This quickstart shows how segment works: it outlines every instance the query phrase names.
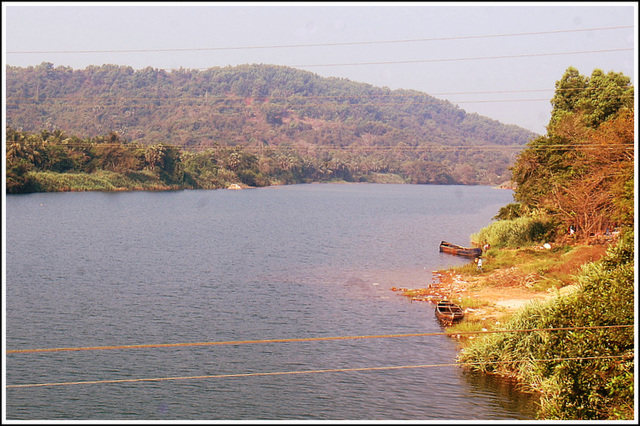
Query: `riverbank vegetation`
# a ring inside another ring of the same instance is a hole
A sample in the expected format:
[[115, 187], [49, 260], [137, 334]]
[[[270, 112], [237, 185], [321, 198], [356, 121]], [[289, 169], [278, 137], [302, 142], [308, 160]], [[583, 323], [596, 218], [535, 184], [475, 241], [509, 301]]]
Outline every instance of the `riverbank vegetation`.
[[[513, 169], [515, 183], [514, 203], [502, 208], [496, 217], [497, 221], [472, 236], [477, 245], [491, 244], [480, 272], [472, 264], [448, 273], [464, 276], [467, 286], [497, 287], [496, 295], [514, 288], [556, 295], [533, 300], [512, 314], [449, 328], [451, 334], [471, 330], [542, 330], [529, 332], [487, 333], [465, 341], [459, 360], [473, 369], [517, 378], [527, 388], [541, 394], [539, 419], [582, 420], [609, 420], [634, 419], [634, 324], [635, 318], [634, 275], [634, 134], [633, 89], [626, 76], [594, 70], [591, 77], [582, 76], [573, 68], [569, 68], [561, 80], [557, 82], [548, 134], [533, 140], [519, 156]], [[581, 264], [580, 269], [570, 268], [571, 264]]]
[[[481, 334], [465, 343], [459, 358], [460, 362], [470, 364], [472, 369], [517, 378], [529, 391], [541, 393], [541, 401], [538, 415], [540, 419], [582, 420], [593, 419], [632, 419], [634, 415], [634, 289], [634, 232], [627, 232], [599, 261], [587, 263], [573, 278], [574, 289], [551, 298], [529, 302], [512, 315], [497, 322], [475, 321], [470, 325], [448, 329], [451, 334], [482, 329], [495, 331], [538, 329], [542, 331]], [[567, 327], [567, 330], [547, 330]]]
[[66, 134], [60, 130], [33, 132], [21, 131], [8, 127], [6, 131], [6, 171], [7, 193], [18, 193], [64, 191], [91, 191], [194, 189], [220, 189], [234, 184], [244, 187], [259, 187], [273, 185], [318, 182], [355, 182], [433, 184], [464, 184], [477, 182], [449, 170], [447, 163], [427, 160], [417, 151], [400, 150], [394, 153], [366, 149], [352, 150], [311, 147], [267, 147], [256, 150], [250, 147], [234, 146], [216, 146], [200, 149], [180, 147], [165, 143], [146, 145], [126, 141], [113, 132], [103, 136], [83, 138]]
[[284, 184], [337, 181], [383, 183], [424, 183], [447, 184], [462, 183], [446, 172], [441, 164], [417, 159], [413, 153], [381, 154], [333, 149], [262, 148], [256, 151], [241, 146], [229, 147], [216, 146], [200, 150], [184, 149], [165, 143], [146, 145], [124, 141], [115, 133], [97, 137], [85, 138], [66, 134], [60, 130], [52, 131], [29, 132], [6, 128], [6, 187], [9, 194], [18, 193], [61, 191], [91, 191], [194, 189], [211, 189], [226, 188], [233, 184], [243, 187], [258, 187]]

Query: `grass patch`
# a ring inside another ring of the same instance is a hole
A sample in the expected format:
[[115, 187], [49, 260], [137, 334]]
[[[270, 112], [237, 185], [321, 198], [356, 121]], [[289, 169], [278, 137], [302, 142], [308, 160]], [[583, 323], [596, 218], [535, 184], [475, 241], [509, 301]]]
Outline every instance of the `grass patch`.
[[124, 174], [102, 170], [90, 174], [84, 173], [65, 173], [43, 172], [31, 172], [33, 178], [38, 192], [88, 191], [110, 191], [143, 190], [161, 190], [176, 189], [176, 187], [166, 184], [151, 171], [131, 172]]
[[501, 220], [492, 223], [488, 226], [482, 229], [477, 233], [471, 235], [471, 241], [481, 246], [488, 242], [493, 247], [526, 247], [541, 242], [552, 240], [552, 236], [555, 226], [552, 221], [544, 217], [535, 217], [525, 216], [513, 219]]
[[460, 338], [468, 338], [468, 336], [476, 336], [471, 334], [467, 335], [463, 333], [474, 333], [486, 330], [484, 322], [479, 320], [467, 320], [465, 319], [446, 328], [446, 332], [450, 335], [456, 335], [460, 334]]
[[460, 322], [447, 327], [445, 332], [451, 337], [458, 339], [458, 341], [462, 348], [468, 347], [475, 343], [478, 339], [482, 339], [486, 334], [485, 332], [496, 329], [499, 329], [502, 323], [495, 318], [487, 319], [465, 319]]
[[463, 297], [458, 300], [458, 304], [460, 305], [463, 310], [468, 308], [473, 309], [478, 309], [492, 305], [492, 303], [487, 301], [479, 300], [477, 298], [469, 297]]
[[399, 175], [391, 173], [379, 173], [373, 172], [366, 175], [365, 180], [370, 183], [391, 184], [403, 184], [407, 183], [406, 180]]
[[[606, 246], [563, 246], [559, 245], [549, 250], [536, 247], [491, 249], [483, 256], [483, 262], [482, 271], [478, 271], [475, 262], [451, 268], [454, 273], [470, 276], [486, 276], [492, 273], [509, 270], [508, 276], [499, 276], [501, 285], [522, 285], [537, 291], [543, 291], [553, 288], [559, 288], [574, 282], [583, 265], [600, 259], [606, 252]], [[488, 280], [487, 285], [498, 284], [493, 280]]]

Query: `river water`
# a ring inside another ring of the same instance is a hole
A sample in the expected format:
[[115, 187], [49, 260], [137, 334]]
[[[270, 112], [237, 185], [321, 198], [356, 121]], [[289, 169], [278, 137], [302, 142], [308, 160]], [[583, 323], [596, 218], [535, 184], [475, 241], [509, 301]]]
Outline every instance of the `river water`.
[[[385, 185], [363, 184], [309, 184], [242, 190], [201, 190], [166, 192], [52, 193], [6, 196], [6, 350], [91, 347], [95, 350], [6, 353], [6, 415], [8, 419], [143, 420], [451, 420], [533, 419], [535, 402], [501, 380], [467, 372], [454, 364], [457, 343], [444, 336], [266, 342], [250, 342], [260, 340], [389, 335], [442, 332], [429, 302], [414, 302], [392, 291], [391, 287], [423, 287], [432, 282], [432, 270], [466, 263], [470, 260], [438, 252], [441, 239], [468, 246], [470, 234], [489, 224], [499, 208], [512, 201], [511, 192], [480, 186]], [[231, 342], [236, 344], [192, 346], [192, 342]], [[103, 349], [99, 346], [152, 345], [147, 347]]]

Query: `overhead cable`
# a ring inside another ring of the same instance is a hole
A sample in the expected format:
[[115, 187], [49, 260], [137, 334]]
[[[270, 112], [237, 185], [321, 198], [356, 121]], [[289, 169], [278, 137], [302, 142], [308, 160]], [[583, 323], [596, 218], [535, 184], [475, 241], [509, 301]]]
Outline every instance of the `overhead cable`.
[[234, 50], [273, 49], [278, 48], [300, 48], [319, 47], [342, 46], [365, 45], [400, 43], [444, 41], [492, 38], [512, 37], [525, 36], [598, 31], [628, 29], [635, 28], [632, 26], [615, 26], [611, 27], [542, 31], [534, 32], [476, 35], [424, 38], [393, 40], [371, 41], [343, 42], [303, 44], [286, 44], [276, 45], [221, 47], [183, 48], [139, 49], [70, 50], [32, 51], [7, 51], [8, 54], [67, 54], [90, 53], [131, 53], [164, 52], [205, 51]]
[[[272, 372], [262, 372], [227, 374], [169, 377], [143, 378], [100, 380], [86, 381], [39, 383], [6, 385], [6, 388], [23, 388], [80, 385], [97, 384], [111, 384], [145, 382], [193, 380], [250, 377], [295, 375], [310, 374], [377, 371], [425, 368], [473, 366], [509, 364], [515, 364], [523, 362], [523, 360], [514, 360], [510, 361], [501, 361], [467, 362], [460, 364], [455, 363], [412, 365], [369, 367], [339, 368], [329, 369]], [[549, 362], [582, 361], [608, 359], [632, 359], [627, 355], [614, 355], [610, 356], [574, 357], [539, 359], [527, 359], [526, 362]]]
[[296, 338], [272, 339], [247, 340], [237, 341], [225, 341], [182, 343], [152, 344], [125, 345], [109, 346], [81, 347], [31, 349], [13, 350], [7, 350], [6, 354], [18, 354], [42, 352], [94, 351], [99, 350], [132, 349], [164, 348], [175, 347], [198, 346], [231, 345], [257, 344], [272, 343], [284, 343], [318, 341], [326, 341], [387, 338], [415, 337], [455, 335], [476, 334], [507, 333], [524, 332], [547, 331], [561, 331], [580, 330], [626, 328], [631, 327], [635, 325], [611, 325], [607, 326], [586, 326], [564, 327], [554, 327], [539, 329], [512, 329], [462, 332], [450, 333], [443, 332], [437, 333], [421, 333], [351, 336]]
[[619, 49], [608, 49], [581, 51], [576, 51], [549, 53], [541, 53], [508, 55], [490, 56], [451, 58], [428, 59], [414, 60], [392, 61], [362, 62], [348, 63], [314, 64], [305, 64], [291, 65], [291, 67], [298, 68], [324, 67], [343, 66], [377, 65], [405, 64], [420, 63], [443, 62], [463, 61], [486, 60], [522, 58], [535, 57], [556, 56], [567, 55], [588, 54], [614, 52], [633, 51], [633, 48], [621, 48]]

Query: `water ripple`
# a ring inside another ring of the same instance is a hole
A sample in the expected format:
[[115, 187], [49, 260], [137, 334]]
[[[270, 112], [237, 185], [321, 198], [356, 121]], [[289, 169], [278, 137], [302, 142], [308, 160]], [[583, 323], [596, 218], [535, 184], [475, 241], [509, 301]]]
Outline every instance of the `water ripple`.
[[[465, 243], [469, 235], [488, 223], [499, 207], [510, 202], [511, 194], [481, 187], [386, 185], [299, 185], [246, 191], [200, 191], [7, 195], [7, 349], [194, 342], [440, 332], [429, 304], [412, 303], [390, 291], [393, 286], [419, 287], [430, 282], [432, 270], [466, 260], [442, 257], [436, 249], [441, 239]], [[528, 400], [498, 383], [483, 381], [452, 367], [258, 376], [240, 376], [245, 374], [452, 363], [456, 353], [455, 343], [441, 336], [436, 338], [353, 340], [48, 353], [8, 354], [6, 366], [7, 384], [228, 375], [236, 377], [6, 389], [7, 419], [125, 420], [169, 419], [218, 420], [432, 420], [517, 419], [530, 417]]]

